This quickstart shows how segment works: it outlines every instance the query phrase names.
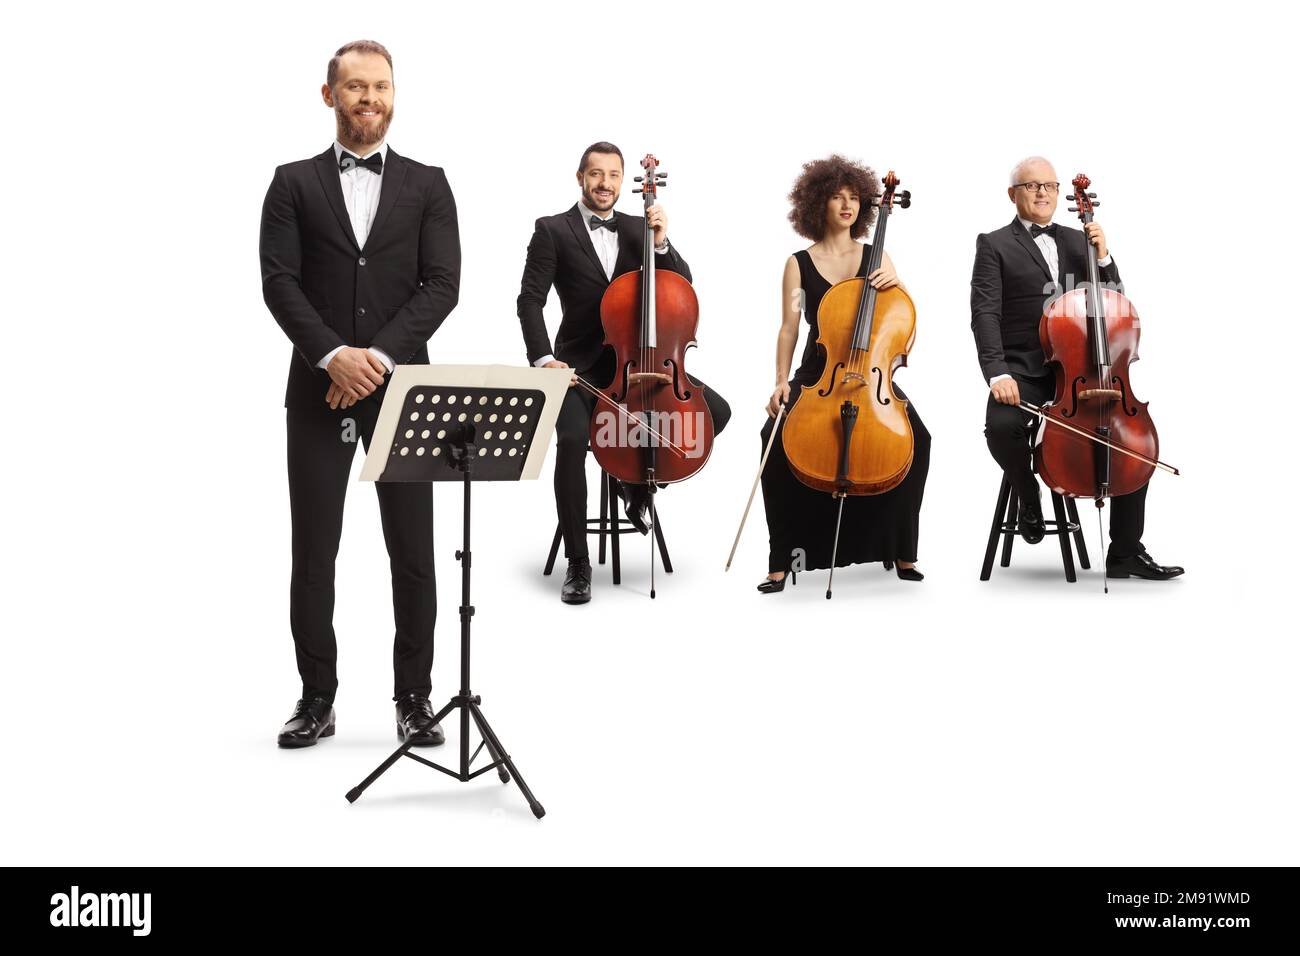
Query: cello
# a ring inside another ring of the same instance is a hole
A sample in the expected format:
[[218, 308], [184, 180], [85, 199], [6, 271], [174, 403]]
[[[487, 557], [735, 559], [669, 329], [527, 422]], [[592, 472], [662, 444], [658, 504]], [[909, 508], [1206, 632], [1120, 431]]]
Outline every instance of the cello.
[[[1149, 481], [1157, 467], [1178, 475], [1178, 470], [1158, 460], [1159, 439], [1146, 402], [1138, 402], [1130, 384], [1130, 365], [1138, 359], [1139, 319], [1132, 302], [1118, 290], [1102, 287], [1095, 245], [1086, 240], [1087, 276], [1083, 286], [1066, 291], [1051, 303], [1040, 320], [1039, 339], [1047, 362], [1055, 374], [1054, 398], [1040, 407], [1022, 401], [1019, 407], [1042, 418], [1042, 429], [1034, 451], [1035, 465], [1042, 480], [1057, 494], [1078, 498], [1093, 498], [1099, 510], [1107, 497], [1134, 493]], [[1072, 181], [1071, 212], [1076, 212], [1085, 226], [1093, 221], [1096, 194], [1088, 192], [1090, 179], [1081, 172]]]
[[[689, 281], [675, 272], [656, 269], [653, 232], [647, 216], [644, 226], [642, 269], [615, 278], [605, 292], [599, 309], [606, 342], [616, 353], [616, 375], [609, 386], [600, 390], [590, 425], [590, 441], [593, 454], [603, 470], [621, 482], [648, 485], [651, 520], [655, 522], [654, 493], [658, 485], [683, 481], [700, 471], [712, 452], [714, 424], [702, 390], [686, 374], [684, 352], [695, 345], [699, 302]], [[666, 185], [666, 174], [658, 172], [658, 160], [648, 153], [641, 163], [645, 175], [636, 177], [647, 213], [655, 203], [658, 188]], [[651, 539], [651, 598], [654, 594], [654, 546]]]
[[[818, 308], [819, 346], [826, 358], [822, 376], [815, 385], [803, 387], [786, 420], [782, 439], [790, 469], [802, 483], [840, 498], [830, 572], [833, 577], [844, 498], [849, 495], [876, 495], [892, 490], [904, 480], [912, 464], [914, 440], [905, 402], [893, 392], [892, 373], [905, 363], [915, 339], [916, 313], [911, 298], [900, 285], [880, 292], [859, 276], [835, 284], [826, 292]], [[907, 209], [911, 203], [910, 191], [895, 192], [900, 180], [891, 169], [883, 181], [884, 191], [874, 202], [879, 210], [867, 272], [868, 276], [882, 266], [888, 220], [895, 205]]]

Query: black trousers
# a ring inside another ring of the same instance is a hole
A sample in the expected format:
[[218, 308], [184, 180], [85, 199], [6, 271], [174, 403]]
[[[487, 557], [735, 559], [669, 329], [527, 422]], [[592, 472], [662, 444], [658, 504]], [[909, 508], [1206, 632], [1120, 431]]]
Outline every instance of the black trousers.
[[[587, 454], [591, 418], [598, 398], [580, 386], [573, 386], [567, 392], [556, 423], [557, 449], [554, 482], [557, 515], [564, 542], [566, 559], [588, 558], [587, 533], [587, 486], [585, 460]], [[725, 400], [702, 382], [692, 379], [697, 386], [705, 389], [704, 396], [712, 418], [715, 436], [723, 431], [731, 415], [731, 409]], [[594, 367], [577, 373], [585, 380], [599, 386], [607, 385], [614, 377], [613, 351], [607, 351]]]
[[[1039, 421], [1036, 417], [1013, 406], [1000, 403], [990, 394], [986, 411], [985, 435], [990, 452], [1006, 474], [1022, 499], [1037, 493], [1037, 479], [1032, 472], [1030, 439]], [[1144, 529], [1145, 503], [1148, 485], [1132, 493], [1110, 498], [1110, 541], [1108, 557], [1115, 559], [1130, 557], [1142, 551], [1141, 537]], [[1051, 376], [1035, 378], [1014, 375], [1023, 401], [1036, 405], [1052, 400], [1054, 394], [1054, 381]]]
[[[287, 409], [287, 454], [292, 526], [292, 565], [290, 595], [290, 619], [304, 699], [318, 695], [332, 701], [337, 687], [336, 640], [332, 620], [335, 597], [335, 562], [341, 535], [345, 494], [357, 439], [346, 440], [345, 422], [355, 422], [354, 432], [368, 450], [378, 416], [379, 402], [373, 395], [344, 411]], [[432, 489], [427, 483], [375, 483], [390, 566], [395, 627], [393, 657], [395, 697], [411, 691], [430, 694], [436, 602], [434, 569]]]

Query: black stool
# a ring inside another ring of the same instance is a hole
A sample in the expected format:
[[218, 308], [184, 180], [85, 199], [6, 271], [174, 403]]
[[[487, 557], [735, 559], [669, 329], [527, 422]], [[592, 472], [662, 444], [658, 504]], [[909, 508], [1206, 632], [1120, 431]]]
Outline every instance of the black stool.
[[[598, 564], [606, 564], [606, 545], [608, 536], [612, 553], [612, 580], [615, 585], [621, 584], [621, 569], [619, 535], [638, 533], [629, 519], [616, 515], [615, 501], [618, 497], [615, 479], [602, 469], [600, 484], [600, 517], [587, 519], [587, 534], [598, 534]], [[654, 523], [652, 528], [665, 572], [672, 573], [673, 569], [661, 528], [657, 503]], [[562, 531], [558, 523], [544, 570], [545, 576], [552, 573], [562, 540]]]
[[[1065, 498], [1054, 491], [1050, 491], [1055, 520], [1045, 520], [1046, 535], [1058, 535], [1066, 579], [1072, 583], [1077, 580], [1070, 540], [1073, 534], [1081, 567], [1089, 570], [1090, 564], [1074, 498]], [[1009, 567], [1012, 548], [1017, 532], [1018, 495], [1014, 493], [1010, 482], [1004, 473], [980, 577], [983, 582], [990, 579], [999, 535], [1004, 537], [1000, 566]]]

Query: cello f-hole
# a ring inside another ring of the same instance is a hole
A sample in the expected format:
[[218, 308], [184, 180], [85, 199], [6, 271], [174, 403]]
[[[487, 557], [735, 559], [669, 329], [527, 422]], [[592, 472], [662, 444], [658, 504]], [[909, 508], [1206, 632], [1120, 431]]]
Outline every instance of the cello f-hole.
[[626, 401], [630, 388], [630, 378], [634, 362], [628, 362], [622, 368], [610, 390], [610, 397], [616, 402], [622, 403]]
[[840, 370], [846, 367], [845, 363], [840, 362], [835, 365], [829, 378], [830, 384], [826, 389], [819, 389], [817, 393], [819, 397], [827, 397], [833, 389], [835, 380]]
[[1117, 385], [1121, 395], [1120, 401], [1122, 409], [1127, 417], [1135, 417], [1139, 414], [1136, 404], [1130, 407], [1126, 384], [1119, 376], [1112, 376], [1112, 384]]
[[883, 395], [883, 373], [879, 367], [873, 367], [872, 372], [877, 375], [876, 399], [878, 403], [883, 406], [887, 406], [891, 403], [891, 399]]
[[1061, 417], [1066, 419], [1074, 417], [1078, 410], [1079, 396], [1078, 392], [1080, 384], [1086, 382], [1086, 378], [1082, 376], [1077, 376], [1071, 384], [1071, 406], [1069, 410], [1062, 410]]
[[663, 363], [663, 367], [669, 370], [669, 374], [671, 378], [674, 394], [678, 401], [686, 401], [690, 399], [693, 393], [689, 388], [682, 387], [682, 380], [685, 376], [681, 368], [674, 363], [671, 359], [665, 359]]

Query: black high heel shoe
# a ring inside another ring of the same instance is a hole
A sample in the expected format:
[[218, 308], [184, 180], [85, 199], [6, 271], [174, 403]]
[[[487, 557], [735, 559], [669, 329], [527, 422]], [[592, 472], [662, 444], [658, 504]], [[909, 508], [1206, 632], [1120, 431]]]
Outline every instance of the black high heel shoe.
[[892, 562], [888, 562], [888, 564], [893, 564], [899, 579], [907, 581], [918, 582], [924, 580], [924, 575], [913, 567], [906, 569]]
[[796, 584], [796, 580], [797, 575], [792, 572], [788, 572], [784, 577], [779, 580], [766, 579], [757, 586], [757, 590], [762, 594], [778, 593], [784, 590], [786, 580], [789, 579], [792, 586]]

